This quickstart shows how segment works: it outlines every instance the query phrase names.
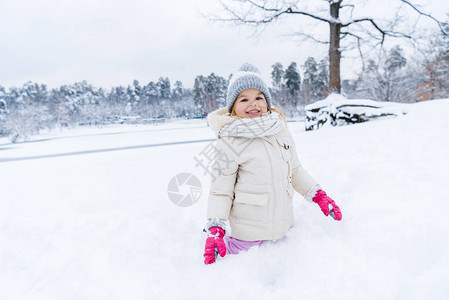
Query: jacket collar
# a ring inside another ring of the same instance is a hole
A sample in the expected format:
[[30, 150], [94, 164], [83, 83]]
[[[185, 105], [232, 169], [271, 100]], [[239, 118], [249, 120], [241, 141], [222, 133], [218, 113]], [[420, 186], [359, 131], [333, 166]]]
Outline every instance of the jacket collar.
[[212, 112], [207, 116], [207, 121], [208, 119], [209, 126], [215, 134], [218, 139], [219, 137], [219, 131], [225, 126], [231, 123], [236, 119], [235, 117], [231, 117], [229, 111], [228, 113], [227, 108], [222, 108]]

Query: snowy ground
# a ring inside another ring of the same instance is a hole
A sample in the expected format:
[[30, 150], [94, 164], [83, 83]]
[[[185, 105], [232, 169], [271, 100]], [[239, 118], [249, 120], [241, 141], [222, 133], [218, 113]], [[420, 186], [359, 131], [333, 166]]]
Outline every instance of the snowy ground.
[[[264, 299], [268, 298], [287, 299], [447, 299], [449, 292], [449, 199], [447, 170], [449, 166], [449, 99], [410, 105], [409, 115], [338, 128], [327, 128], [305, 133], [301, 123], [290, 123], [302, 163], [342, 208], [343, 222], [336, 222], [323, 216], [316, 204], [307, 203], [297, 194], [295, 205], [295, 225], [284, 239], [263, 244], [260, 248], [235, 256], [228, 256], [211, 266], [203, 265], [204, 236], [201, 230], [204, 224], [209, 178], [194, 160], [214, 137], [204, 122], [178, 122], [156, 126], [127, 126], [98, 129], [80, 129], [47, 134], [32, 142], [12, 145], [0, 140], [0, 299], [46, 299], [96, 299]], [[194, 173], [201, 181], [204, 190], [198, 203], [188, 208], [180, 208], [170, 202], [167, 195], [167, 183], [175, 175], [184, 172]], [[205, 140], [197, 143], [175, 144], [187, 140]]]

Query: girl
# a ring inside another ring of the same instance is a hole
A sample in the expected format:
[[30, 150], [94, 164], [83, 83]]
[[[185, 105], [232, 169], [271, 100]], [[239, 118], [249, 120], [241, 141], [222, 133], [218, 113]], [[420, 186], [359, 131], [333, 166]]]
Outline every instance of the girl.
[[[211, 129], [216, 133], [218, 140], [216, 147], [216, 160], [213, 167], [207, 214], [208, 222], [205, 227], [207, 235], [204, 257], [206, 265], [215, 262], [215, 248], [222, 257], [226, 254], [236, 254], [240, 251], [245, 251], [254, 246], [259, 245], [265, 240], [275, 240], [283, 238], [293, 224], [293, 211], [292, 198], [295, 189], [308, 200], [317, 203], [327, 217], [331, 213], [336, 220], [341, 220], [342, 216], [340, 209], [301, 165], [298, 159], [293, 139], [286, 125], [285, 117], [280, 110], [271, 107], [271, 95], [257, 68], [245, 63], [230, 80], [227, 93], [227, 107], [210, 113], [208, 119]], [[329, 204], [333, 209], [329, 212]]]

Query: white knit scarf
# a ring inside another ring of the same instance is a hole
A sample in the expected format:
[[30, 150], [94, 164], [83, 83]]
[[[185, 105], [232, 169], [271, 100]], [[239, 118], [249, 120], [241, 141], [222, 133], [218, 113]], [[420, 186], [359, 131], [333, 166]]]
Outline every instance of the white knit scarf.
[[257, 138], [274, 135], [278, 133], [284, 129], [285, 125], [283, 120], [279, 113], [273, 111], [265, 113], [260, 117], [254, 118], [236, 118], [236, 120], [222, 128], [219, 133], [219, 136], [223, 137], [226, 136], [241, 137], [252, 138]]

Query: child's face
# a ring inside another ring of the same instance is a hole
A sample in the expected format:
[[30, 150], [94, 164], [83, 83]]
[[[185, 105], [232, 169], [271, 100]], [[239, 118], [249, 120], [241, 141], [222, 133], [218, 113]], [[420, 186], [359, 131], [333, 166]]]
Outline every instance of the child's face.
[[250, 118], [261, 117], [263, 113], [267, 113], [267, 102], [263, 93], [257, 89], [251, 88], [244, 90], [238, 95], [234, 104], [234, 110], [237, 116], [241, 118]]

